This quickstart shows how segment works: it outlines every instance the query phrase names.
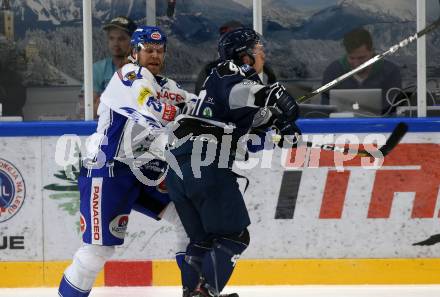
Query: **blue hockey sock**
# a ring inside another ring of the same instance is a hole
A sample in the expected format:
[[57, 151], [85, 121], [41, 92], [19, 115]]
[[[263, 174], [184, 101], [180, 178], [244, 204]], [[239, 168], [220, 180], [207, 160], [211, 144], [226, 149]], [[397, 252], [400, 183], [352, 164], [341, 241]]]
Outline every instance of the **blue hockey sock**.
[[206, 245], [202, 244], [198, 244], [190, 243], [187, 248], [185, 259], [182, 263], [181, 271], [183, 287], [189, 289], [190, 292], [194, 290], [197, 286], [199, 282], [201, 270], [202, 260], [205, 254], [210, 252], [210, 247]]
[[90, 289], [89, 291], [85, 291], [78, 288], [77, 288], [68, 281], [64, 275], [63, 276], [63, 277], [60, 284], [58, 294], [59, 292], [59, 296], [64, 297], [85, 297], [89, 296], [90, 292]]
[[242, 252], [246, 249], [249, 242], [249, 238], [247, 235], [247, 240], [237, 240], [225, 238], [219, 238], [214, 241], [212, 250], [204, 256], [202, 266], [202, 275], [209, 290], [218, 295], [226, 285], [234, 269], [236, 263]]
[[184, 261], [185, 261], [185, 252], [179, 252], [175, 254], [175, 256], [176, 262], [180, 270], [182, 270], [182, 266]]

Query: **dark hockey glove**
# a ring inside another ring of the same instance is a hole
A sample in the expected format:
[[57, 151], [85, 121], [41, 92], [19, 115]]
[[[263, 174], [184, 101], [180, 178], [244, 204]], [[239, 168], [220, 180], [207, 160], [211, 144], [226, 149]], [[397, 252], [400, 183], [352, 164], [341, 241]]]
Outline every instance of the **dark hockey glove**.
[[[254, 153], [255, 153], [264, 149], [265, 149], [265, 145], [267, 133], [272, 130], [268, 129], [253, 128], [249, 133], [250, 135], [254, 135], [260, 139], [260, 144], [254, 144], [250, 138], [247, 142], [247, 148], [249, 152]], [[273, 150], [273, 145], [272, 148]]]
[[294, 147], [298, 144], [299, 138], [301, 134], [301, 131], [294, 122], [286, 119], [276, 119], [274, 122], [273, 126], [275, 130], [281, 137], [281, 138], [277, 145], [281, 148], [283, 148], [284, 144], [288, 145], [290, 147]]
[[280, 114], [284, 118], [290, 121], [294, 121], [298, 118], [299, 112], [299, 108], [297, 104], [295, 99], [288, 93], [284, 86], [280, 85], [279, 83], [275, 83], [270, 86], [268, 90], [268, 93], [267, 97], [269, 101], [267, 106], [272, 106], [271, 111], [276, 117], [280, 117]]
[[191, 100], [183, 102], [176, 104], [176, 105], [179, 109], [179, 114], [190, 114], [195, 106], [197, 99], [196, 98], [192, 98]]
[[157, 159], [153, 159], [148, 161], [143, 164], [139, 168], [144, 177], [145, 177], [151, 181], [159, 181], [166, 172], [168, 167], [168, 165], [165, 161]]

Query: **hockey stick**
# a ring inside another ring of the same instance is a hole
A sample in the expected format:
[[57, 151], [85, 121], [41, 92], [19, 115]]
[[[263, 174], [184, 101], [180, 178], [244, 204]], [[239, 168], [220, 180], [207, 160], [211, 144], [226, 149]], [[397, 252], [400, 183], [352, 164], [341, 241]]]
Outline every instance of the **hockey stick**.
[[410, 43], [425, 35], [429, 33], [435, 29], [440, 25], [440, 18], [428, 26], [422, 30], [416, 33], [401, 41], [397, 44], [391, 47], [383, 53], [377, 55], [362, 64], [356, 68], [344, 74], [330, 82], [311, 92], [305, 95], [301, 96], [296, 99], [297, 103], [303, 103], [307, 101], [314, 96], [326, 91], [337, 85], [343, 81], [364, 69], [377, 62], [381, 60], [385, 57], [395, 52], [399, 49], [404, 47]]
[[390, 153], [397, 145], [404, 136], [408, 130], [408, 126], [404, 122], [400, 122], [394, 129], [389, 137], [386, 141], [384, 145], [377, 150], [377, 152], [369, 152], [365, 150], [352, 150], [348, 148], [327, 144], [317, 145], [311, 142], [306, 142], [304, 143], [307, 147], [318, 148], [322, 150], [331, 151], [335, 151], [340, 152], [346, 154], [354, 154], [360, 157], [367, 157], [380, 158], [384, 157]]

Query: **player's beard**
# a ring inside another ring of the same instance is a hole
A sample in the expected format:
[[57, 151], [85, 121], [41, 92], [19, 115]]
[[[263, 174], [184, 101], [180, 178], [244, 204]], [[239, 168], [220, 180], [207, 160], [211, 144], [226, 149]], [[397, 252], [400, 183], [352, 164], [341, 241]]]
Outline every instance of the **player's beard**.
[[160, 63], [162, 64], [156, 66], [155, 64], [153, 70], [148, 67], [146, 68], [155, 75], [159, 75], [162, 71], [164, 68], [164, 63]]

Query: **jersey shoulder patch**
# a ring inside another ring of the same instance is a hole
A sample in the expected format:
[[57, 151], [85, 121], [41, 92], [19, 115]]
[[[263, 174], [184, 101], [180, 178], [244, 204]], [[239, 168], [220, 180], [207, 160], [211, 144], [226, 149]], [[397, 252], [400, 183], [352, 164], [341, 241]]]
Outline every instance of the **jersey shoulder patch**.
[[117, 71], [118, 76], [123, 84], [126, 86], [130, 87], [132, 86], [134, 81], [138, 79], [142, 79], [143, 77], [141, 73], [141, 67], [136, 66], [132, 64], [129, 64], [125, 65]]
[[222, 78], [228, 76], [232, 76], [239, 75], [245, 77], [245, 73], [242, 71], [240, 67], [239, 67], [231, 61], [225, 61], [217, 65], [217, 67], [215, 69], [219, 77]]

